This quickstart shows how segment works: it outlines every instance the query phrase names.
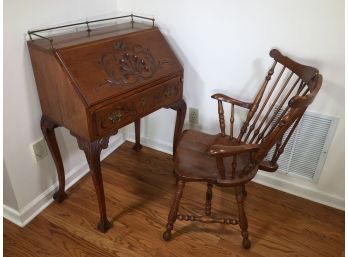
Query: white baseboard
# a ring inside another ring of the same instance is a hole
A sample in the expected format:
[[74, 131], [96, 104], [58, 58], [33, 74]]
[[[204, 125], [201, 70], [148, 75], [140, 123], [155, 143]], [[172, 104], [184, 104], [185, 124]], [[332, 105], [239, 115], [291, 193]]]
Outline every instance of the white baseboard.
[[[276, 177], [271, 174], [261, 172], [257, 174], [253, 181], [257, 183], [289, 193], [306, 199], [339, 209], [344, 211], [344, 199], [321, 191], [294, 184]], [[3, 216], [10, 221], [19, 226], [23, 227], [33, 219], [53, 201], [53, 195], [58, 187], [58, 181], [52, 185], [23, 208], [22, 210], [18, 211], [6, 205], [3, 206]], [[80, 165], [67, 172], [66, 179], [66, 189], [68, 189], [88, 173], [89, 169], [86, 160]], [[101, 156], [102, 160], [117, 148], [126, 140], [134, 142], [134, 133], [124, 132], [125, 133], [120, 133], [111, 140], [108, 149], [104, 151]], [[170, 154], [172, 154], [172, 144], [164, 141], [156, 140], [146, 137], [141, 137], [141, 144], [156, 150]]]
[[[167, 153], [172, 155], [173, 153], [173, 149], [172, 143], [169, 144], [168, 142], [159, 140], [155, 140], [148, 137], [141, 136], [141, 144], [145, 146], [162, 152]], [[130, 132], [124, 132], [124, 139], [131, 142], [135, 142], [135, 134]]]
[[344, 198], [326, 193], [312, 188], [304, 187], [306, 186], [296, 184], [275, 176], [275, 174], [264, 172], [262, 171], [257, 174], [253, 180], [255, 182], [278, 190], [294, 195], [322, 204], [341, 210], [345, 210], [345, 202]]
[[4, 204], [3, 207], [3, 217], [15, 224], [21, 227], [25, 226], [23, 225], [18, 211]]
[[[3, 213], [4, 217], [18, 226], [23, 227], [27, 224], [33, 219], [53, 201], [53, 196], [54, 192], [58, 189], [58, 181], [52, 185], [42, 193], [29, 203], [22, 209], [18, 211], [8, 206], [4, 205], [3, 208]], [[69, 189], [71, 187], [84, 176], [89, 172], [89, 168], [86, 160], [83, 163], [67, 172], [66, 175], [66, 189]], [[124, 135], [120, 133], [114, 137], [110, 141], [109, 146], [106, 150], [101, 153], [101, 159], [104, 159], [124, 142], [123, 136]]]

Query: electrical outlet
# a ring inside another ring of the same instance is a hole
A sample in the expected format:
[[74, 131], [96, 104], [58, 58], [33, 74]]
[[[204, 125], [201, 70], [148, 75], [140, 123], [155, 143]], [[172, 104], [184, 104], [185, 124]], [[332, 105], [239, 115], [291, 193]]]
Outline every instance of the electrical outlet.
[[31, 144], [31, 149], [34, 162], [37, 163], [48, 155], [47, 146], [45, 141], [42, 137], [41, 139]]
[[199, 124], [199, 110], [195, 108], [190, 107], [189, 110], [189, 123], [194, 124]]

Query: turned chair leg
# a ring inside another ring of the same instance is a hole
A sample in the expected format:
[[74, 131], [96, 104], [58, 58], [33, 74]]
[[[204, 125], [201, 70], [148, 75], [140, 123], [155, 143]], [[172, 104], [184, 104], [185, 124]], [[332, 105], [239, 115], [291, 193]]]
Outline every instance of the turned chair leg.
[[205, 206], [205, 215], [210, 216], [211, 214], [211, 209], [212, 193], [212, 186], [214, 186], [210, 183], [207, 183], [206, 201]]
[[237, 201], [239, 217], [239, 224], [241, 231], [241, 232], [243, 239], [243, 244], [242, 242], [243, 248], [248, 249], [250, 248], [251, 244], [250, 240], [248, 238], [248, 230], [247, 232], [248, 227], [248, 223], [244, 208], [244, 204], [245, 196], [243, 191], [243, 186], [239, 186], [235, 188], [236, 201]]
[[177, 214], [179, 206], [180, 201], [182, 196], [184, 187], [185, 185], [185, 181], [180, 179], [177, 182], [177, 188], [176, 192], [168, 217], [168, 221], [166, 226], [166, 230], [163, 234], [163, 238], [165, 241], [169, 241], [171, 238], [171, 232], [173, 228], [175, 222], [177, 218]]
[[242, 192], [245, 197], [247, 196], [247, 192], [245, 186], [246, 185], [242, 185]]

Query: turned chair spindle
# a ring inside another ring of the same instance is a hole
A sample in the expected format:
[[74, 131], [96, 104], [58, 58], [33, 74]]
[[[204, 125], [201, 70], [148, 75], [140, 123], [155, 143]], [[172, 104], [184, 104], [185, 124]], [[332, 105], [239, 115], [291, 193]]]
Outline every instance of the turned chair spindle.
[[212, 183], [207, 183], [206, 201], [205, 208], [205, 214], [206, 216], [210, 216], [211, 214], [211, 209], [212, 193], [212, 187], [213, 187]]
[[234, 104], [231, 104], [231, 109], [230, 124], [230, 138], [232, 141], [233, 137], [234, 121]]
[[223, 136], [225, 136], [225, 127], [224, 112], [223, 105], [221, 100], [219, 100], [218, 103], [218, 108], [219, 120], [221, 132], [222, 137]]

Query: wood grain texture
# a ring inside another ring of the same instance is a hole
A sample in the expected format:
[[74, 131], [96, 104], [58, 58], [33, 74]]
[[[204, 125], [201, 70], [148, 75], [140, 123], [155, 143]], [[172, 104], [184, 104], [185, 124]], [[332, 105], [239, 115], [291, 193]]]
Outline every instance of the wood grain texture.
[[65, 127], [84, 138], [89, 138], [88, 126], [86, 108], [83, 101], [79, 97], [78, 93], [74, 88], [72, 83], [66, 73], [67, 72], [57, 60], [57, 57], [54, 53], [34, 47], [32, 43], [28, 41], [28, 47], [30, 54], [38, 92], [43, 115], [47, 116], [58, 124]]
[[108, 221], [106, 211], [104, 191], [102, 175], [101, 171], [100, 158], [100, 154], [102, 150], [107, 148], [109, 140], [110, 139], [105, 137], [101, 139], [91, 142], [84, 140], [81, 138], [77, 137], [77, 140], [79, 148], [84, 151], [90, 170], [94, 185], [98, 201], [99, 210], [100, 214], [100, 220], [97, 227], [100, 231], [104, 233], [111, 227], [111, 223]]
[[42, 116], [41, 121], [40, 123], [42, 132], [44, 136], [53, 158], [55, 165], [57, 169], [58, 180], [59, 182], [59, 187], [58, 191], [54, 193], [53, 198], [56, 201], [60, 203], [63, 202], [66, 197], [65, 188], [65, 175], [64, 168], [58, 144], [56, 138], [55, 131], [54, 131], [59, 125], [55, 123], [51, 120], [46, 117], [47, 116]]
[[111, 136], [117, 133], [119, 129], [135, 121], [136, 141], [135, 150], [141, 150], [140, 137], [140, 119], [161, 108], [173, 108], [177, 113], [174, 135], [173, 153], [182, 131], [186, 110], [186, 105], [183, 99], [183, 68], [158, 28], [153, 26], [134, 25], [133, 19], [128, 25], [98, 27], [84, 32], [79, 31], [57, 35], [52, 35], [49, 40], [36, 36], [27, 42], [31, 59], [44, 119], [43, 126], [43, 131], [56, 165], [59, 181], [59, 192], [53, 196], [55, 200], [62, 202], [65, 197], [64, 186], [65, 188], [63, 166], [53, 129], [48, 128], [49, 123], [55, 124], [54, 127], [61, 126], [69, 130], [78, 140], [80, 147], [85, 151], [94, 181], [100, 209], [100, 222], [98, 227], [101, 231], [105, 232], [109, 226], [106, 213], [102, 176], [100, 172], [100, 150], [98, 144], [107, 140]]
[[89, 106], [105, 102], [106, 99], [110, 99], [138, 89], [157, 84], [157, 80], [182, 72], [182, 66], [170, 48], [166, 40], [157, 27], [152, 28], [143, 29], [141, 33], [137, 30], [126, 35], [113, 37], [98, 41], [94, 41], [84, 44], [78, 44], [70, 47], [57, 49], [59, 57], [68, 70], [77, 87]]
[[[95, 220], [99, 217], [97, 200], [91, 176], [86, 176], [68, 191], [68, 197], [63, 204], [53, 203], [24, 228], [20, 228], [4, 219], [4, 257], [58, 256], [132, 256], [156, 256], [175, 257], [192, 256], [205, 257], [220, 256], [279, 257], [288, 256], [333, 257], [344, 256], [344, 212], [253, 183], [247, 185], [248, 196], [245, 205], [249, 223], [249, 237], [252, 242], [251, 250], [245, 250], [240, 247], [240, 231], [238, 226], [177, 221], [171, 237], [176, 240], [168, 242], [163, 241], [162, 235], [176, 182], [173, 173], [172, 156], [145, 147], [139, 152], [134, 152], [132, 148], [133, 144], [126, 142], [101, 163], [107, 207], [113, 227], [105, 234], [95, 230]], [[205, 206], [206, 183], [187, 183], [180, 205], [181, 212], [197, 214], [204, 212]], [[213, 211], [226, 216], [238, 215], [233, 188], [214, 188]]]

